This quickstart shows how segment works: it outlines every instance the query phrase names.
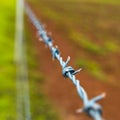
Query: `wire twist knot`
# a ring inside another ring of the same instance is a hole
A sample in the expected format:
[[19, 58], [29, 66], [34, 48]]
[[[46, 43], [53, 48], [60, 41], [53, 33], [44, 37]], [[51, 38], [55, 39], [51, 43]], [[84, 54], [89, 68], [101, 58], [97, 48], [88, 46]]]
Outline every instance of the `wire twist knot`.
[[70, 66], [66, 67], [64, 67], [62, 71], [63, 76], [66, 78], [68, 77], [68, 73], [72, 74], [73, 76], [75, 72], [75, 70]]
[[71, 79], [73, 83], [76, 87], [78, 94], [83, 101], [83, 103], [84, 105], [82, 109], [78, 109], [77, 112], [85, 112], [95, 120], [102, 120], [101, 116], [102, 114], [102, 108], [99, 104], [95, 103], [99, 100], [100, 100], [105, 97], [105, 96], [104, 92], [103, 94], [93, 98], [90, 100], [88, 100], [88, 97], [86, 92], [82, 86], [80, 85], [79, 80], [76, 79], [75, 74], [81, 71], [81, 68], [77, 70], [74, 70], [73, 67], [69, 66], [67, 66], [68, 62], [70, 61], [70, 57], [68, 57], [66, 61], [63, 61], [63, 59], [60, 55], [60, 50], [59, 52], [58, 48], [53, 46], [52, 39], [48, 36], [47, 35], [47, 34], [43, 27], [38, 20], [34, 14], [29, 7], [29, 6], [26, 5], [26, 11], [28, 15], [31, 20], [31, 21], [38, 31], [39, 38], [40, 36], [42, 40], [50, 49], [53, 57], [53, 58], [58, 60], [62, 68], [62, 75], [66, 78], [70, 78], [70, 81]]
[[56, 59], [56, 55], [59, 55], [60, 53], [58, 49], [59, 48], [53, 47], [51, 49], [53, 59]]
[[102, 113], [102, 108], [99, 104], [95, 103], [94, 103], [90, 105], [88, 103], [88, 105], [84, 107], [83, 111], [87, 113], [88, 115], [92, 117], [94, 113], [95, 116], [96, 113], [100, 115], [101, 117]]

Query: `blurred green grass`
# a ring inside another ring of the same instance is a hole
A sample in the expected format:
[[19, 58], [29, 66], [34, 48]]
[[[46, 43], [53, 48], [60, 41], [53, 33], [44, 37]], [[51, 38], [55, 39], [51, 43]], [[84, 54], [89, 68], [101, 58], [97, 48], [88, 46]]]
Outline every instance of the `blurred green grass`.
[[111, 5], [116, 4], [120, 4], [120, 1], [118, 0], [64, 0], [66, 1], [62, 0], [60, 1], [63, 2], [86, 2], [93, 3], [106, 4], [113, 4]]
[[83, 58], [78, 58], [75, 63], [77, 66], [82, 67], [85, 71], [86, 69], [88, 73], [89, 73], [94, 77], [100, 80], [105, 81], [106, 81], [106, 76], [103, 72], [101, 66], [95, 61]]
[[0, 6], [0, 27], [1, 25], [0, 34], [0, 51], [1, 55], [0, 60], [0, 119], [3, 120], [8, 120], [6, 119], [12, 120], [16, 118], [15, 114], [16, 112], [15, 101], [16, 97], [16, 89], [15, 84], [16, 86], [15, 79], [15, 66], [13, 62], [13, 58], [14, 44], [14, 33], [15, 11], [15, 0], [12, 0], [8, 1], [1, 1]]
[[103, 51], [100, 46], [99, 46], [93, 42], [90, 41], [87, 37], [82, 35], [82, 34], [72, 31], [71, 33], [70, 31], [69, 37], [70, 35], [70, 39], [75, 40], [73, 41], [77, 43], [75, 44], [77, 44], [81, 47], [82, 47], [89, 52], [91, 52], [97, 54], [102, 54], [103, 52]]
[[119, 46], [112, 41], [108, 41], [106, 40], [103, 44], [102, 46], [92, 41], [88, 38], [82, 34], [78, 33], [74, 31], [71, 31], [69, 34], [69, 39], [73, 41], [79, 46], [83, 48], [87, 51], [91, 53], [95, 53], [97, 55], [104, 55], [110, 52], [114, 53], [115, 52], [119, 51]]
[[[15, 7], [16, 1], [14, 0], [10, 0], [8, 1], [1, 1], [0, 6], [0, 25], [1, 29], [0, 30], [0, 51], [1, 55], [0, 60], [0, 120], [15, 120], [17, 116], [16, 115], [16, 90], [16, 66], [15, 66], [13, 58], [14, 58], [14, 43], [15, 23]], [[44, 120], [48, 119], [50, 120], [54, 120], [58, 119], [57, 114], [56, 116], [55, 110], [52, 109], [52, 105], [51, 104], [44, 95], [41, 90], [42, 86], [41, 83], [43, 83], [44, 79], [43, 75], [39, 73], [38, 72], [36, 59], [34, 59], [36, 54], [35, 55], [36, 52], [34, 48], [36, 46], [32, 46], [30, 41], [32, 41], [27, 32], [26, 33], [25, 31], [26, 39], [29, 38], [27, 42], [27, 50], [28, 66], [29, 70], [30, 88], [30, 92], [31, 108], [32, 118], [33, 118], [37, 120]], [[28, 30], [29, 29], [25, 30], [28, 31]], [[33, 49], [31, 50], [32, 47]]]

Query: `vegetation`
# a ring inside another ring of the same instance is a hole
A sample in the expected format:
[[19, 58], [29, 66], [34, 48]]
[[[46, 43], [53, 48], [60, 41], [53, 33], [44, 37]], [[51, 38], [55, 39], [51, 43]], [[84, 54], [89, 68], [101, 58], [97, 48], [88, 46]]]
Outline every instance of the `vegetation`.
[[98, 54], [102, 54], [103, 52], [103, 51], [100, 46], [99, 46], [96, 44], [92, 42], [86, 37], [81, 34], [73, 32], [70, 32], [70, 36], [69, 34], [70, 38], [71, 39], [75, 42], [81, 47], [82, 47], [89, 52], [95, 53]]
[[[90, 0], [92, 1], [86, 0], [66, 0], [66, 2], [88, 2], [86, 3], [90, 2], [88, 3], [93, 3], [106, 4], [113, 4], [111, 5], [116, 4], [114, 5], [118, 4], [116, 5], [120, 4], [120, 1], [116, 0], [112, 1], [114, 0]], [[59, 1], [61, 2], [65, 2], [64, 0]]]
[[[110, 76], [110, 78], [115, 78], [111, 80], [113, 81], [119, 78], [120, 76], [119, 74], [120, 68], [118, 68], [119, 64], [118, 60], [120, 51], [119, 44], [120, 46], [119, 39], [119, 35], [120, 31], [119, 27], [120, 23], [119, 24], [120, 18], [119, 14], [120, 10], [120, 6], [119, 8], [120, 2], [117, 0], [90, 0], [92, 1], [84, 0], [68, 0], [52, 0], [52, 2], [48, 0], [41, 0], [39, 5], [37, 1], [29, 0], [34, 4], [32, 5], [38, 6], [34, 9], [38, 9], [42, 11], [42, 17], [46, 18], [50, 21], [55, 22], [57, 30], [61, 30], [61, 36], [66, 36], [66, 38], [79, 46], [80, 50], [84, 52], [84, 56], [88, 56], [81, 59], [80, 57], [76, 58], [76, 62], [75, 64], [79, 66], [87, 69], [88, 73], [94, 76], [98, 79], [106, 79], [106, 77]], [[12, 120], [16, 119], [16, 72], [15, 65], [13, 59], [14, 49], [14, 45], [15, 11], [15, 0], [10, 0], [8, 1], [1, 1], [0, 6], [0, 17], [1, 15], [0, 24], [1, 28], [0, 31], [1, 35], [0, 36], [0, 51], [1, 55], [0, 60], [0, 120]], [[34, 47], [31, 42], [32, 41], [28, 33], [26, 31], [26, 37], [29, 41], [28, 42], [27, 48], [29, 68], [30, 89], [31, 107], [32, 118], [36, 120], [54, 120], [59, 119], [52, 107], [51, 103], [47, 99], [42, 92], [42, 85], [45, 79], [43, 74], [38, 73], [36, 60], [35, 55], [36, 57], [36, 52]], [[110, 69], [112, 65], [112, 74], [111, 76]], [[62, 1], [65, 4], [60, 5]], [[113, 75], [117, 77], [113, 77]], [[25, 30], [28, 31], [28, 29]]]
[[1, 55], [0, 60], [0, 119], [3, 120], [11, 119], [12, 120], [16, 118], [15, 114], [16, 112], [15, 101], [16, 97], [16, 89], [15, 84], [16, 86], [15, 79], [15, 66], [13, 62], [13, 58], [14, 42], [14, 25], [15, 5], [15, 1], [13, 0], [9, 0], [11, 1], [1, 1], [0, 8], [0, 17], [1, 15], [0, 24], [1, 27], [0, 32], [0, 51]]
[[[0, 17], [1, 15], [0, 24], [1, 27], [0, 32], [0, 51], [1, 55], [0, 60], [0, 120], [15, 120], [16, 118], [16, 67], [14, 63], [14, 42], [15, 22], [15, 0], [11, 0], [9, 1], [1, 1], [0, 6]], [[26, 39], [28, 38], [27, 46], [29, 74], [30, 86], [30, 91], [31, 109], [32, 119], [39, 120], [58, 120], [58, 118], [55, 112], [52, 108], [52, 106], [51, 104], [43, 94], [41, 88], [42, 90], [42, 84], [44, 80], [44, 78], [42, 74], [38, 74], [37, 67], [36, 58], [35, 60], [36, 53], [35, 55], [36, 52], [32, 45], [33, 44], [29, 41], [33, 41], [29, 37], [29, 35], [26, 31]], [[31, 49], [32, 47], [32, 51]]]
[[80, 58], [76, 60], [76, 65], [83, 68], [84, 69], [88, 71], [88, 73], [92, 74], [94, 77], [100, 80], [106, 80], [106, 77], [102, 70], [101, 66], [95, 61], [85, 59], [81, 58]]

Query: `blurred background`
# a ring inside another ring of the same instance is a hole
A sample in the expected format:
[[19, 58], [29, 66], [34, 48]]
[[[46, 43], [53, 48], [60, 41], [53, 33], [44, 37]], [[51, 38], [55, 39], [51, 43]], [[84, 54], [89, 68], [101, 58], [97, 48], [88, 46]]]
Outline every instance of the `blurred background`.
[[[106, 98], [100, 101], [103, 108], [103, 117], [107, 120], [119, 120], [120, 118], [119, 112], [120, 102], [120, 79], [120, 61], [120, 39], [120, 1], [116, 0], [48, 0], [27, 0], [27, 2], [38, 18], [41, 22], [48, 33], [48, 35], [52, 37], [56, 46], [57, 44], [65, 61], [68, 55], [71, 56], [71, 60], [70, 64], [76, 69], [82, 67], [83, 71], [76, 78], [80, 80], [82, 86], [84, 87], [88, 94], [89, 98], [91, 98], [103, 92], [107, 94]], [[77, 94], [77, 92], [74, 86], [69, 79], [64, 79], [61, 73], [61, 69], [57, 61], [52, 61], [52, 57], [48, 48], [45, 47], [44, 43], [38, 41], [37, 31], [31, 23], [25, 13], [24, 18], [24, 38], [26, 45], [27, 56], [28, 72], [29, 83], [30, 89], [30, 108], [32, 119], [37, 120], [90, 120], [90, 118], [84, 114], [76, 114], [75, 111], [83, 105], [82, 101]], [[15, 24], [16, 4], [16, 0], [11, 0], [7, 1], [1, 1], [0, 6], [0, 51], [1, 55], [0, 60], [0, 120], [14, 120], [17, 118], [16, 103], [16, 66], [14, 60], [14, 44]]]

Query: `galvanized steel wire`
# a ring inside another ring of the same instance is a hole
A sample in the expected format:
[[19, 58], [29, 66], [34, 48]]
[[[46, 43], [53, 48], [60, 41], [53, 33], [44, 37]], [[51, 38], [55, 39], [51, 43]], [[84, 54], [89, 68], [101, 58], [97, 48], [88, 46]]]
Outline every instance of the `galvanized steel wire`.
[[52, 40], [53, 39], [49, 37], [48, 38], [47, 33], [41, 23], [40, 23], [35, 15], [30, 8], [28, 4], [26, 4], [25, 9], [27, 15], [36, 29], [37, 29], [38, 34], [40, 38], [49, 48], [51, 52], [53, 58], [57, 60], [60, 64], [62, 68], [62, 74], [65, 78], [69, 78], [73, 83], [75, 86], [77, 90], [78, 94], [82, 100], [83, 101], [83, 105], [84, 105], [82, 109], [78, 109], [77, 112], [85, 112], [95, 120], [102, 120], [102, 109], [101, 105], [100, 105], [97, 103], [95, 103], [105, 97], [105, 93], [102, 94], [90, 100], [89, 101], [88, 96], [86, 92], [82, 86], [81, 87], [80, 81], [76, 79], [75, 74], [79, 73], [81, 70], [82, 69], [76, 70], [74, 70], [74, 68], [70, 66], [68, 66], [69, 60], [70, 62], [70, 57], [68, 57], [66, 61], [63, 61], [63, 59], [60, 54], [60, 52], [57, 47], [54, 46]]

